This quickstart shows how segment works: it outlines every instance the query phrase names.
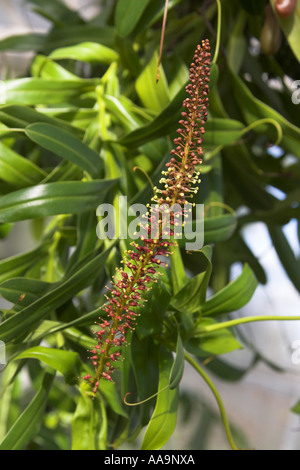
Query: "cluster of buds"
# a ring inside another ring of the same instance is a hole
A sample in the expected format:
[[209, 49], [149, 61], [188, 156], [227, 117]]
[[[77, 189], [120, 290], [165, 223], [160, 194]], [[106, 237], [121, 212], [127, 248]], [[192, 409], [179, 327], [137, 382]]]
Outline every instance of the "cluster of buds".
[[157, 271], [159, 266], [165, 264], [163, 259], [170, 254], [171, 239], [174, 234], [174, 227], [177, 215], [170, 217], [170, 224], [169, 239], [165, 236], [160, 218], [160, 207], [171, 208], [175, 205], [181, 208], [188, 203], [187, 199], [192, 197], [198, 191], [199, 173], [195, 168], [202, 163], [202, 150], [201, 145], [203, 141], [204, 125], [207, 119], [210, 66], [210, 48], [208, 40], [204, 40], [197, 48], [190, 69], [190, 79], [186, 89], [188, 96], [183, 103], [185, 111], [181, 113], [182, 118], [179, 122], [181, 127], [176, 132], [180, 135], [174, 139], [175, 148], [171, 152], [172, 158], [166, 165], [167, 170], [163, 172], [160, 182], [163, 188], [154, 188], [155, 193], [152, 200], [155, 204], [146, 215], [147, 222], [138, 242], [131, 242], [133, 249], [124, 252], [123, 267], [117, 270], [117, 274], [113, 279], [109, 288], [110, 293], [107, 297], [107, 303], [101, 308], [105, 313], [98, 323], [99, 330], [95, 333], [97, 340], [97, 344], [91, 351], [91, 359], [95, 368], [95, 373], [93, 377], [89, 374], [84, 377], [92, 386], [95, 395], [101, 378], [112, 381], [111, 375], [115, 367], [115, 362], [120, 359], [120, 347], [126, 344], [126, 332], [134, 327], [135, 321], [140, 307], [144, 301], [142, 294], [151, 289], [152, 282], [157, 282]]

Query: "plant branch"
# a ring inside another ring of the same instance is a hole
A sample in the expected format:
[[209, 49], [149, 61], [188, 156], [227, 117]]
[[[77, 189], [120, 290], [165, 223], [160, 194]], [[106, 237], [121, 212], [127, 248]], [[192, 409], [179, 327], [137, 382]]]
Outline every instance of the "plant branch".
[[300, 320], [300, 316], [287, 316], [265, 315], [260, 316], [253, 316], [235, 319], [212, 325], [208, 325], [198, 329], [196, 337], [200, 334], [219, 330], [232, 327], [238, 325], [246, 323], [256, 322], [263, 321], [275, 321], [273, 320], [283, 321]]
[[228, 420], [224, 406], [221, 398], [219, 393], [217, 389], [209, 377], [200, 366], [196, 360], [186, 352], [184, 354], [185, 358], [191, 365], [201, 376], [207, 384], [211, 390], [217, 402], [220, 412], [228, 441], [232, 450], [239, 450], [234, 441], [230, 428]]

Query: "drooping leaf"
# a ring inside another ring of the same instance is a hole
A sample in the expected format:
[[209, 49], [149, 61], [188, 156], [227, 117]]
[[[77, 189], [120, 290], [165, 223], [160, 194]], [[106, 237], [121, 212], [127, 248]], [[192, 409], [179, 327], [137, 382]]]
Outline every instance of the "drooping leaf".
[[68, 383], [76, 383], [78, 375], [79, 370], [78, 368], [80, 363], [78, 356], [76, 352], [56, 349], [42, 346], [36, 346], [25, 350], [13, 359], [16, 360], [31, 358], [39, 360], [46, 364], [52, 368], [63, 374], [65, 378]]
[[[176, 425], [177, 418], [178, 388], [172, 390], [168, 387], [167, 389], [158, 394], [155, 409], [145, 433], [141, 447], [141, 450], [157, 450], [162, 448], [166, 444], [173, 433]], [[170, 373], [173, 363], [172, 354], [165, 349], [161, 347], [160, 353], [159, 370], [159, 391], [168, 386], [169, 383]]]
[[158, 59], [158, 54], [154, 53], [150, 61], [136, 80], [135, 87], [139, 97], [145, 107], [152, 110], [157, 112], [161, 112], [168, 104], [170, 100], [168, 86], [164, 72], [162, 67], [160, 67], [160, 78], [157, 84], [156, 81], [156, 74]]
[[39, 183], [46, 176], [46, 172], [41, 169], [36, 165], [29, 160], [21, 156], [2, 142], [0, 142], [0, 178], [5, 181], [9, 183], [16, 188], [21, 188], [34, 185]]
[[195, 327], [193, 336], [185, 343], [185, 347], [189, 352], [198, 357], [216, 356], [225, 354], [233, 351], [237, 349], [241, 349], [242, 347], [240, 343], [236, 338], [233, 332], [228, 329], [223, 329], [210, 333], [199, 333], [198, 335], [197, 329], [201, 330], [203, 327], [217, 323], [211, 318], [203, 318], [198, 321]]
[[[151, 338], [143, 338], [141, 341], [135, 333], [131, 340], [131, 359], [135, 376], [140, 401], [144, 400], [156, 393], [158, 386], [158, 357], [159, 345], [155, 344]], [[139, 406], [142, 425], [147, 425], [150, 418], [153, 405], [153, 400], [149, 400]]]
[[253, 272], [249, 266], [245, 263], [242, 273], [233, 281], [206, 301], [202, 308], [203, 315], [217, 315], [223, 313], [227, 313], [241, 308], [249, 302], [258, 284], [257, 280]]
[[107, 420], [105, 407], [102, 401], [99, 401], [97, 398], [93, 401], [87, 393], [87, 387], [84, 383], [80, 388], [81, 394], [78, 399], [76, 409], [72, 418], [72, 450], [106, 450], [107, 426]]
[[171, 390], [176, 388], [179, 384], [182, 378], [184, 370], [184, 349], [181, 337], [179, 332], [178, 331], [176, 349], [174, 362], [170, 372], [169, 385], [169, 386]]
[[24, 450], [32, 438], [36, 436], [38, 432], [43, 419], [45, 406], [46, 406], [48, 395], [50, 391], [54, 377], [54, 374], [50, 372], [45, 372], [41, 386], [32, 400], [8, 432], [0, 444], [0, 450]]
[[100, 156], [74, 136], [52, 125], [44, 123], [29, 124], [25, 129], [26, 135], [34, 142], [46, 149], [51, 151], [55, 154], [77, 165], [88, 172], [93, 176], [96, 177], [101, 167], [102, 163]]
[[296, 258], [296, 257], [280, 226], [274, 224], [268, 226], [269, 233], [279, 258], [287, 274], [297, 290], [300, 292], [300, 281], [299, 277], [300, 267], [300, 260]]
[[[54, 117], [50, 117], [46, 114], [44, 112], [40, 112], [27, 106], [22, 106], [15, 104], [17, 105], [6, 105], [0, 106], [0, 121], [6, 125], [10, 127], [17, 128], [24, 128], [30, 124], [39, 123], [43, 122], [55, 126], [68, 132], [76, 135], [80, 138], [83, 134], [81, 133], [80, 129], [74, 127], [67, 122], [61, 119]], [[9, 128], [7, 131], [9, 132]]]
[[141, 315], [137, 323], [136, 328], [137, 333], [140, 338], [145, 338], [148, 336], [159, 333], [161, 331], [163, 318], [170, 301], [171, 295], [165, 286], [163, 282], [159, 281], [153, 285], [149, 294], [144, 298], [147, 300], [144, 304], [140, 309], [140, 313]]
[[280, 126], [282, 133], [282, 138], [280, 144], [289, 151], [299, 157], [300, 155], [297, 142], [298, 142], [300, 135], [300, 130], [294, 123], [290, 122], [278, 112], [270, 106], [254, 96], [246, 85], [237, 75], [232, 72], [231, 76], [234, 83], [234, 93], [237, 101], [243, 104], [241, 110], [247, 123], [252, 125], [255, 121], [264, 120], [268, 120], [255, 128], [257, 132], [267, 135], [271, 142], [274, 143], [278, 138], [278, 130], [275, 126]]
[[13, 192], [2, 197], [0, 203], [0, 222], [14, 222], [27, 219], [41, 217], [46, 217], [51, 215], [79, 213], [96, 208], [101, 202], [106, 191], [116, 183], [116, 180], [97, 180], [99, 181], [77, 182], [66, 181], [37, 185], [31, 188], [24, 189]]
[[22, 295], [21, 306], [25, 306], [29, 305], [36, 300], [42, 295], [51, 287], [50, 283], [39, 280], [34, 279], [30, 279], [23, 277], [19, 277], [15, 278], [13, 277], [8, 279], [0, 284], [0, 293], [2, 297], [16, 305]]
[[96, 43], [92, 42], [84, 42], [73, 46], [71, 46], [57, 49], [52, 52], [49, 57], [54, 60], [67, 59], [72, 59], [90, 63], [105, 63], [109, 64], [117, 60], [119, 56], [117, 52], [101, 44]]
[[203, 271], [188, 281], [176, 294], [171, 301], [171, 305], [181, 312], [185, 315], [187, 315], [200, 310], [202, 304], [204, 304], [206, 296], [206, 292], [212, 268], [210, 259], [211, 255], [211, 249], [208, 245], [200, 252], [201, 264]]
[[114, 28], [106, 24], [99, 26], [100, 25], [95, 26], [90, 24], [85, 23], [83, 24], [69, 24], [67, 28], [53, 28], [47, 37], [44, 48], [46, 54], [50, 53], [58, 48], [72, 46], [84, 42], [96, 42], [101, 44], [110, 48], [114, 48]]
[[50, 245], [50, 241], [46, 241], [38, 247], [34, 249], [22, 254], [9, 257], [0, 261], [0, 281], [1, 283], [7, 279], [13, 278], [21, 275], [31, 268], [34, 264], [45, 256]]
[[36, 51], [41, 50], [45, 41], [46, 37], [44, 34], [34, 33], [29, 33], [27, 34], [22, 34], [18, 35], [10, 36], [0, 41], [0, 51], [17, 51], [22, 52], [35, 50]]
[[117, 5], [115, 16], [115, 22], [117, 31], [120, 37], [126, 37], [132, 32], [140, 18], [143, 12], [151, 0], [141, 0], [137, 3], [133, 0], [120, 0]]
[[52, 104], [59, 104], [64, 101], [80, 96], [80, 94], [95, 90], [95, 88], [99, 83], [99, 79], [73, 80], [64, 81], [60, 80], [46, 80], [39, 78], [21, 78], [23, 79], [8, 80], [5, 82], [6, 96], [6, 104], [27, 105]]
[[113, 242], [106, 250], [97, 254], [93, 253], [92, 256], [88, 256], [83, 260], [81, 264], [77, 265], [75, 271], [74, 270], [60, 282], [54, 285], [54, 287], [45, 294], [30, 305], [26, 307], [16, 314], [4, 321], [0, 326], [0, 335], [3, 341], [9, 341], [14, 339], [26, 332], [30, 332], [32, 326], [42, 321], [50, 311], [58, 307], [63, 304], [91, 283], [104, 267], [104, 264], [114, 244]]

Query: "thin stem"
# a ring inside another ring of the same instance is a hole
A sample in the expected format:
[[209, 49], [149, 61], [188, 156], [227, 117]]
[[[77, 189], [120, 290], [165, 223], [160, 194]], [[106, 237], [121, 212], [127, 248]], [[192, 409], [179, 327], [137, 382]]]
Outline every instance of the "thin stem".
[[154, 186], [150, 177], [146, 171], [142, 168], [138, 166], [135, 166], [133, 169], [134, 173], [137, 170], [141, 171], [144, 174], [151, 186], [154, 194], [155, 194], [154, 187]]
[[203, 327], [197, 330], [197, 334], [205, 333], [223, 329], [246, 323], [264, 321], [272, 321], [276, 320], [283, 321], [300, 320], [300, 316], [286, 316], [266, 315], [261, 316], [252, 316], [231, 320], [216, 324]]
[[236, 214], [236, 213], [231, 207], [224, 203], [216, 201], [211, 201], [205, 208], [204, 214], [206, 217], [208, 210], [212, 207], [216, 207], [214, 206], [221, 207], [228, 210], [235, 218]]
[[185, 358], [191, 365], [201, 376], [207, 384], [211, 390], [218, 404], [218, 405], [224, 426], [227, 438], [232, 450], [239, 450], [234, 441], [230, 428], [228, 420], [224, 406], [221, 398], [217, 389], [209, 377], [200, 366], [196, 360], [186, 352], [184, 354]]
[[216, 0], [217, 2], [218, 14], [217, 33], [216, 43], [214, 57], [212, 63], [212, 65], [215, 64], [218, 58], [219, 51], [220, 47], [221, 27], [221, 2], [220, 0]]
[[157, 392], [143, 400], [138, 402], [132, 403], [127, 402], [127, 396], [130, 395], [130, 392], [126, 394], [123, 400], [124, 403], [128, 406], [136, 406], [144, 403], [155, 397], [162, 392], [166, 390], [170, 387], [170, 384], [169, 384]]
[[279, 123], [275, 120], [271, 118], [264, 118], [253, 122], [242, 130], [242, 134], [244, 134], [248, 132], [258, 126], [263, 124], [268, 123], [272, 124], [276, 129], [278, 134], [276, 142], [273, 144], [278, 146], [282, 139], [282, 129]]

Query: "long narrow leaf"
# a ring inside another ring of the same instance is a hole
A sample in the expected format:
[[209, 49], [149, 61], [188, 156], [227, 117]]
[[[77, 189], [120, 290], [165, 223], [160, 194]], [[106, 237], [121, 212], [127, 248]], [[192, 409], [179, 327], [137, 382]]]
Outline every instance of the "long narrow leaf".
[[51, 151], [55, 154], [77, 165], [81, 168], [89, 172], [92, 176], [96, 177], [101, 167], [101, 158], [97, 153], [81, 142], [80, 140], [55, 126], [43, 123], [30, 124], [25, 129], [26, 135], [34, 142], [46, 149]]
[[95, 256], [89, 261], [85, 263], [68, 277], [64, 279], [56, 285], [42, 297], [23, 309], [18, 313], [6, 320], [0, 326], [0, 339], [6, 342], [17, 338], [34, 325], [43, 320], [50, 311], [57, 308], [75, 295], [91, 283], [104, 267], [104, 264], [112, 248], [113, 244], [105, 251]]
[[[143, 441], [141, 446], [141, 450], [157, 450], [162, 448], [167, 442], [173, 433], [176, 425], [177, 417], [178, 393], [178, 387], [173, 390], [167, 387], [167, 389], [158, 394], [156, 405], [151, 419], [145, 433]], [[160, 356], [159, 391], [160, 391], [169, 385], [170, 373], [173, 363], [172, 353], [162, 348], [160, 349]]]
[[50, 183], [36, 186], [31, 188], [19, 190], [6, 195], [1, 198], [0, 205], [0, 223], [13, 222], [34, 218], [50, 216], [50, 215], [80, 213], [88, 210], [95, 209], [101, 203], [104, 193], [116, 183], [116, 180], [97, 180], [99, 181], [77, 182], [70, 181]]
[[43, 418], [44, 410], [46, 405], [49, 392], [51, 388], [54, 377], [54, 373], [46, 372], [44, 376], [42, 384], [35, 396], [27, 407], [19, 417], [2, 441], [0, 445], [0, 450], [24, 450], [30, 441], [38, 432]]

